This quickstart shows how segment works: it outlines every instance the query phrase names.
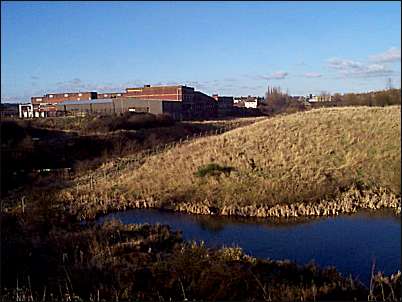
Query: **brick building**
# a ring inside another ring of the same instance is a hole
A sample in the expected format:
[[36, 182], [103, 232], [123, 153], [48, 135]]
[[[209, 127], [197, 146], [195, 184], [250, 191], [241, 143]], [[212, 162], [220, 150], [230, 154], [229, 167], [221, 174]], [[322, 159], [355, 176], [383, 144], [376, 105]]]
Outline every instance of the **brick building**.
[[144, 85], [144, 87], [132, 88], [127, 88], [124, 94], [124, 98], [136, 98], [146, 100], [167, 100], [181, 102], [182, 104], [182, 115], [184, 119], [191, 119], [215, 117], [217, 114], [217, 108], [216, 101], [211, 97], [201, 92], [193, 90], [195, 88], [180, 85], [174, 86], [156, 86]]
[[97, 99], [106, 99], [115, 98], [119, 98], [123, 97], [123, 94], [125, 93], [97, 93]]
[[88, 100], [97, 99], [97, 93], [95, 92], [72, 92], [74, 93], [67, 92], [69, 93], [59, 93], [45, 94], [44, 96], [38, 97], [31, 97], [31, 102], [33, 105], [46, 104], [56, 104], [65, 101], [72, 100], [70, 101], [77, 100]]
[[[86, 112], [98, 112], [92, 108], [101, 108], [105, 104], [106, 111], [115, 113], [119, 113], [127, 111], [140, 112], [148, 112], [157, 114], [164, 113], [173, 114], [175, 119], [203, 119], [212, 118], [229, 114], [230, 107], [233, 107], [233, 98], [229, 97], [212, 97], [199, 91], [195, 91], [194, 88], [181, 85], [171, 86], [158, 86], [144, 85], [143, 87], [131, 88], [126, 88], [125, 92], [108, 93], [86, 92], [62, 93], [47, 94], [41, 97], [31, 97], [31, 103], [34, 107], [33, 111], [48, 111], [48, 116], [54, 115], [59, 111], [65, 112], [68, 111], [66, 105], [70, 108], [77, 107], [73, 110], [83, 110]], [[110, 109], [111, 104], [118, 104], [122, 110], [114, 108]], [[112, 102], [101, 102], [100, 100], [116, 100]], [[99, 102], [93, 101], [99, 99]], [[82, 106], [79, 105], [82, 101]]]

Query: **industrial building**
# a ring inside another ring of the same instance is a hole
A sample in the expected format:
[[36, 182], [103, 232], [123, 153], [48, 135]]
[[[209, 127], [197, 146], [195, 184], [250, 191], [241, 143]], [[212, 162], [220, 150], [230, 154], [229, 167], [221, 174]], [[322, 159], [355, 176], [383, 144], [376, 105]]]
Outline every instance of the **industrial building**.
[[39, 116], [36, 114], [27, 112], [31, 110], [34, 112], [46, 112], [38, 115], [41, 116], [56, 116], [62, 114], [85, 114], [96, 113], [115, 114], [127, 112], [148, 112], [154, 114], [169, 114], [176, 120], [205, 119], [230, 114], [230, 107], [233, 106], [233, 98], [227, 97], [213, 97], [196, 90], [192, 87], [180, 85], [172, 86], [158, 86], [144, 85], [143, 87], [131, 88], [126, 88], [125, 92], [109, 93], [86, 92], [62, 93], [47, 94], [40, 97], [32, 97], [31, 102], [32, 108], [24, 107], [20, 109], [27, 113], [20, 113], [21, 117], [29, 116]]
[[74, 115], [81, 116], [91, 114], [119, 114], [127, 112], [140, 113], [165, 114], [169, 114], [174, 120], [182, 120], [181, 103], [173, 101], [159, 100], [125, 99], [127, 98], [111, 98], [109, 99], [100, 99], [84, 101], [67, 101], [56, 104], [57, 111], [65, 114], [63, 115]]
[[182, 119], [191, 119], [215, 117], [217, 116], [217, 110], [216, 101], [211, 97], [201, 92], [195, 90], [191, 87], [179, 85], [175, 86], [156, 86], [144, 85], [144, 87], [131, 88], [127, 88], [124, 97], [132, 99], [130, 98], [149, 100], [167, 100], [181, 102]]
[[88, 100], [97, 99], [97, 93], [95, 92], [75, 92], [73, 93], [61, 93], [45, 94], [44, 96], [38, 97], [31, 97], [31, 104], [35, 105], [44, 104], [54, 104], [70, 100], [72, 101], [77, 100]]
[[219, 96], [218, 94], [214, 94], [213, 93], [212, 98], [215, 99], [217, 106], [217, 115], [220, 117], [229, 116], [233, 114], [234, 113], [233, 109], [234, 103], [234, 99], [233, 97], [225, 96]]

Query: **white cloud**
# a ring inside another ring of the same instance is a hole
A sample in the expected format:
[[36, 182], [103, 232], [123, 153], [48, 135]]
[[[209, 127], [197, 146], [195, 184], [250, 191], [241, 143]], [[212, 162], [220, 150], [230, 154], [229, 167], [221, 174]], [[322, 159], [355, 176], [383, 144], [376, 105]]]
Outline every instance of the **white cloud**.
[[383, 63], [396, 62], [401, 60], [401, 50], [397, 48], [393, 47], [382, 53], [377, 54], [370, 56], [370, 60], [374, 62], [381, 63]]
[[1, 96], [1, 103], [25, 103], [30, 102], [30, 98], [26, 96]]
[[332, 58], [328, 60], [329, 67], [335, 69], [342, 70], [346, 70], [359, 69], [363, 66], [362, 65], [360, 62], [344, 59], [334, 58]]
[[304, 76], [304, 77], [309, 78], [318, 78], [322, 77], [322, 74], [314, 72], [307, 72], [309, 73], [305, 73]]
[[281, 80], [286, 78], [289, 74], [288, 72], [281, 71], [277, 71], [272, 73], [268, 76], [261, 76], [263, 75], [257, 76], [258, 79], [271, 80]]
[[345, 59], [333, 58], [328, 60], [328, 66], [333, 69], [338, 71], [342, 76], [347, 77], [364, 77], [362, 78], [388, 76], [394, 74], [394, 71], [383, 64], [371, 63], [363, 63], [356, 61], [349, 60]]
[[54, 86], [56, 87], [54, 91], [57, 92], [80, 91], [86, 91], [109, 92], [117, 92], [124, 91], [128, 87], [132, 87], [141, 86], [144, 84], [139, 81], [128, 82], [117, 84], [110, 83], [96, 84], [86, 83], [82, 81], [82, 80], [78, 78], [74, 78], [74, 79], [62, 82], [57, 82]]

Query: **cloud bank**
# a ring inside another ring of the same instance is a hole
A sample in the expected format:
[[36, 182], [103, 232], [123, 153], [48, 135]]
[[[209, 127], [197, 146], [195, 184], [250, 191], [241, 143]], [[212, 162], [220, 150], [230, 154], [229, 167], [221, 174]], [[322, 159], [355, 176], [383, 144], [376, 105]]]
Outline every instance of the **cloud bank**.
[[377, 63], [384, 63], [397, 62], [401, 60], [401, 50], [397, 48], [393, 47], [382, 53], [377, 54], [370, 56], [370, 60]]
[[376, 63], [364, 63], [357, 61], [336, 58], [332, 58], [328, 60], [328, 67], [339, 72], [341, 76], [350, 77], [360, 77], [364, 78], [388, 76], [394, 74], [394, 71], [385, 65]]

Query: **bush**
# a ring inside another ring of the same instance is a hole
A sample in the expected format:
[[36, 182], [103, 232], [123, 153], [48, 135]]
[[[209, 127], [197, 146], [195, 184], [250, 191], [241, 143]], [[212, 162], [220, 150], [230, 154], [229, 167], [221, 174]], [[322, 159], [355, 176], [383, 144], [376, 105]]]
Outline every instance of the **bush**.
[[233, 167], [225, 166], [221, 166], [218, 164], [214, 163], [210, 163], [210, 164], [203, 166], [199, 167], [198, 171], [194, 174], [199, 177], [204, 177], [209, 175], [213, 175], [214, 176], [219, 175], [222, 173], [224, 173], [226, 175], [230, 174], [234, 169]]

